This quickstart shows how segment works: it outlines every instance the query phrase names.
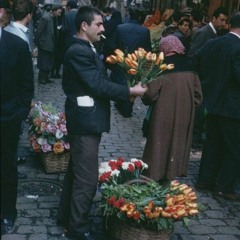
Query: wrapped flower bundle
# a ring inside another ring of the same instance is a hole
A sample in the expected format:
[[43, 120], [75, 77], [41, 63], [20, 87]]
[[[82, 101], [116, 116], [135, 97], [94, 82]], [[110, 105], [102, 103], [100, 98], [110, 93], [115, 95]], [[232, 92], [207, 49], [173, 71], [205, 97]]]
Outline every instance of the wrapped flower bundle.
[[70, 147], [67, 141], [67, 134], [65, 114], [62, 112], [57, 112], [55, 108], [50, 104], [46, 105], [39, 101], [37, 101], [32, 107], [28, 119], [30, 126], [28, 131], [30, 142], [34, 152], [41, 152], [43, 153], [52, 152], [55, 154], [60, 154], [69, 151]]

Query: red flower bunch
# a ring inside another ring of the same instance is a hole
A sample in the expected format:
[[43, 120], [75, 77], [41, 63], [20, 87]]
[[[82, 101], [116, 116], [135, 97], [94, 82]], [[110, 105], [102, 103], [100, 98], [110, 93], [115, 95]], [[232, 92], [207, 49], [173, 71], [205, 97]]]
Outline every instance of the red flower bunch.
[[126, 161], [121, 157], [120, 157], [116, 160], [110, 160], [107, 162], [103, 162], [100, 164], [99, 171], [99, 182], [102, 183], [112, 183], [114, 182], [118, 184], [122, 183], [126, 183], [125, 182], [139, 177], [143, 169], [146, 169], [148, 166], [141, 160], [134, 158], [133, 157], [130, 161]]

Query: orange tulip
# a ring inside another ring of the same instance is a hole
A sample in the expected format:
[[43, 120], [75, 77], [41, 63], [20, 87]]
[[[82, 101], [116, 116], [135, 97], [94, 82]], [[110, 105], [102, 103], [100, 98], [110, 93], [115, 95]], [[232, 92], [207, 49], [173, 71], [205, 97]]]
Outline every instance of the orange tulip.
[[115, 64], [117, 61], [117, 57], [113, 55], [112, 55], [108, 57], [107, 56], [106, 62], [111, 64]]
[[137, 61], [138, 58], [137, 57], [134, 53], [131, 54], [132, 60]]
[[127, 73], [131, 75], [136, 75], [137, 74], [137, 70], [132, 68], [128, 70]]
[[126, 59], [125, 57], [125, 62], [127, 66], [131, 67], [131, 64], [132, 60], [131, 59], [127, 57]]

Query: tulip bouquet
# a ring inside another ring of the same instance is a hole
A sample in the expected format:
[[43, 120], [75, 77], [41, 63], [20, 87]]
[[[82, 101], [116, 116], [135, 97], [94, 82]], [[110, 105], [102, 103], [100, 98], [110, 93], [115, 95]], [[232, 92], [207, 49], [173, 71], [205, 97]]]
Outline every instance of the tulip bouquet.
[[[119, 159], [117, 160], [111, 160], [99, 168], [99, 180], [102, 193], [102, 205], [104, 212], [104, 216], [109, 217], [114, 217], [132, 226], [139, 227], [156, 231], [169, 231], [173, 230], [173, 225], [175, 221], [182, 221], [186, 226], [190, 218], [199, 214], [196, 192], [194, 192], [192, 188], [185, 184], [181, 184], [177, 181], [173, 181], [167, 186], [163, 186], [153, 180], [144, 182], [143, 184], [136, 181], [141, 175], [135, 175], [135, 179], [124, 183], [125, 177], [124, 173], [133, 172], [133, 169], [142, 170], [148, 166], [140, 160], [134, 159], [127, 163]], [[102, 170], [106, 168], [106, 172]], [[119, 172], [115, 172], [117, 168]]]
[[52, 152], [55, 154], [60, 154], [69, 151], [70, 147], [67, 141], [67, 134], [65, 114], [62, 112], [57, 112], [55, 108], [50, 104], [46, 105], [39, 101], [38, 101], [33, 105], [28, 117], [28, 121], [30, 125], [28, 131], [30, 142], [34, 152], [41, 152], [43, 153]]
[[126, 54], [119, 49], [114, 50], [115, 55], [111, 55], [106, 58], [106, 62], [110, 64], [119, 64], [123, 70], [127, 79], [128, 86], [131, 87], [140, 82], [143, 85], [152, 81], [164, 71], [173, 69], [175, 65], [171, 64], [167, 64], [163, 63], [164, 59], [164, 55], [162, 51], [158, 55], [155, 53], [145, 51], [143, 48], [138, 48], [138, 50], [135, 50], [134, 53], [126, 53]]

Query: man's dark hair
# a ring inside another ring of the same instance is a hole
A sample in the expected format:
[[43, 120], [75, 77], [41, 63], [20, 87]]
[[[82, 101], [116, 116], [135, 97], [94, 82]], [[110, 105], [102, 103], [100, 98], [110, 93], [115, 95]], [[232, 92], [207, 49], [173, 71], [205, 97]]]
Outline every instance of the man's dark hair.
[[129, 15], [131, 20], [138, 20], [139, 21], [141, 17], [141, 11], [137, 9], [131, 9], [130, 7], [129, 11]]
[[82, 23], [82, 22], [86, 22], [88, 25], [92, 25], [91, 24], [94, 19], [94, 15], [102, 15], [101, 11], [99, 9], [89, 6], [82, 6], [84, 7], [80, 7], [75, 18], [75, 25], [77, 30], [79, 30]]
[[71, 9], [76, 9], [78, 7], [76, 2], [73, 0], [69, 0], [66, 5], [66, 7], [67, 7]]
[[195, 10], [191, 12], [191, 15], [194, 21], [199, 22], [201, 22], [203, 20], [203, 16], [199, 11]]
[[28, 14], [32, 14], [33, 12], [34, 6], [31, 0], [14, 0], [12, 7], [12, 11], [13, 15], [15, 21], [20, 21], [24, 19]]
[[180, 20], [183, 16], [183, 14], [181, 12], [177, 11], [175, 11], [171, 16], [171, 17], [174, 21], [179, 22]]
[[240, 12], [235, 13], [231, 18], [230, 21], [231, 28], [240, 28]]
[[220, 14], [224, 14], [222, 15], [228, 16], [228, 12], [225, 8], [219, 7], [221, 8], [217, 8], [213, 13], [213, 16], [216, 18], [218, 18]]
[[110, 13], [111, 15], [112, 11], [112, 9], [113, 8], [107, 7], [103, 9], [103, 13]]

